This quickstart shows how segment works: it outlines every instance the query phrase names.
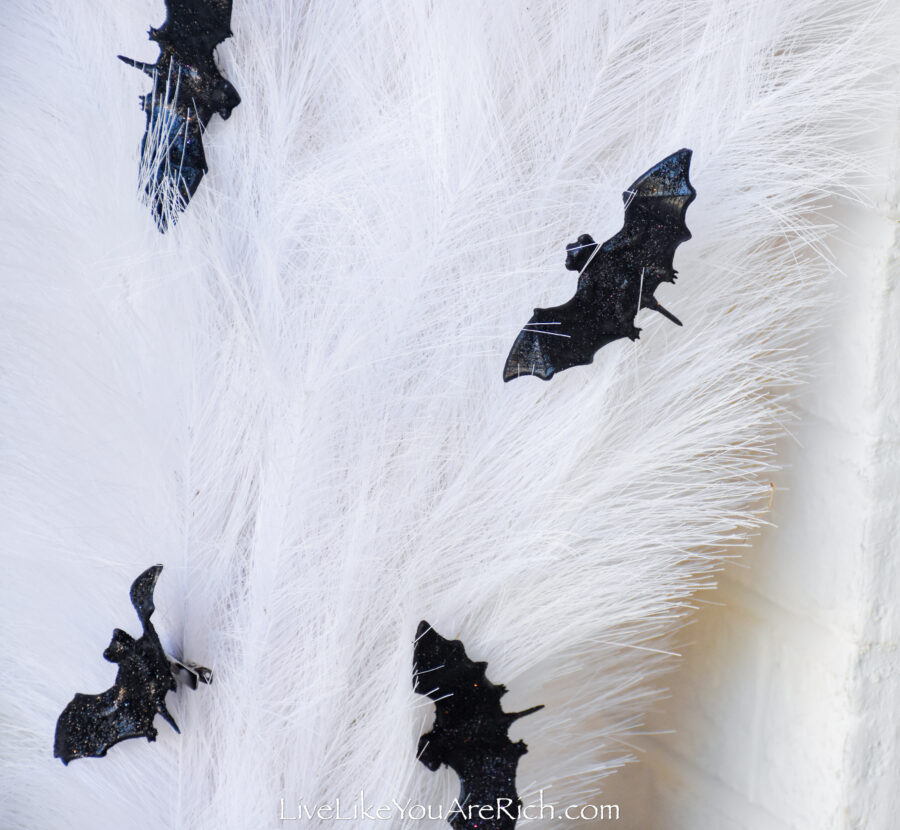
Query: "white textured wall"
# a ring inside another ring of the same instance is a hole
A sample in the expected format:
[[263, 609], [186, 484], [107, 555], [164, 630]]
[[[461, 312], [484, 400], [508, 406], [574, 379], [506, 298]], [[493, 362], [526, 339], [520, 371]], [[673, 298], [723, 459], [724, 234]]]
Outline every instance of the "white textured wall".
[[681, 638], [685, 660], [671, 680], [671, 696], [649, 721], [648, 730], [677, 730], [645, 739], [641, 761], [607, 786], [607, 800], [621, 804], [623, 826], [667, 830], [786, 830], [790, 828], [862, 828], [884, 830], [900, 827], [900, 562], [900, 269], [897, 136], [883, 135], [881, 147], [885, 185], [871, 194], [875, 207], [840, 205], [832, 212], [836, 223], [834, 254], [843, 275], [836, 279], [829, 326], [817, 337], [818, 363], [815, 377], [803, 391], [799, 422], [791, 427], [796, 440], [782, 442], [784, 469], [777, 477], [771, 519], [774, 526], [751, 544], [740, 565], [731, 565]]

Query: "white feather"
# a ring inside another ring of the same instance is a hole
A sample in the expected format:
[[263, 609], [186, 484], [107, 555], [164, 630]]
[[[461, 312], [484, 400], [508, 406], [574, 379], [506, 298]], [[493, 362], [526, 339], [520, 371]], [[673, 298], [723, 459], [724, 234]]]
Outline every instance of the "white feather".
[[[411, 690], [412, 637], [422, 617], [490, 665], [487, 676], [510, 687], [506, 710], [547, 705], [512, 729], [530, 745], [519, 771], [520, 792], [562, 805], [599, 798], [604, 778], [628, 759], [670, 660], [665, 645], [721, 562], [762, 520], [775, 450], [827, 288], [829, 228], [819, 211], [832, 200], [861, 197], [873, 172], [855, 139], [886, 124], [898, 13], [890, 4], [858, 0], [519, 3], [512, 0], [234, 3], [233, 37], [218, 49], [219, 62], [243, 99], [228, 123], [213, 118], [204, 140], [210, 171], [175, 230], [160, 236], [135, 187], [147, 78], [115, 61], [116, 53], [154, 60], [145, 29], [163, 22], [163, 5], [42, 1], [7, 9], [2, 54], [4, 249], [2, 352], [2, 546], [7, 564], [0, 605], [4, 654], [0, 683], [1, 759], [13, 794], [0, 808], [8, 828], [238, 828], [279, 826], [279, 804], [342, 802], [448, 804], [458, 789], [452, 772], [429, 773], [414, 757], [432, 707]], [[643, 311], [640, 342], [619, 341], [550, 383], [500, 380], [505, 353], [533, 307], [562, 303], [575, 288], [563, 265], [565, 244], [586, 231], [603, 240], [621, 225], [621, 190], [652, 164], [683, 145], [693, 149], [691, 239], [677, 251], [679, 282], [658, 292], [685, 328]], [[126, 590], [141, 569], [162, 562], [155, 621], [167, 647], [216, 670], [214, 686], [168, 697], [181, 736], [161, 724], [157, 744], [127, 740], [102, 759], [62, 765], [51, 756], [55, 719], [75, 691], [96, 692], [112, 684], [114, 669], [99, 658], [113, 626], [140, 633]], [[392, 816], [391, 827], [447, 826]]]

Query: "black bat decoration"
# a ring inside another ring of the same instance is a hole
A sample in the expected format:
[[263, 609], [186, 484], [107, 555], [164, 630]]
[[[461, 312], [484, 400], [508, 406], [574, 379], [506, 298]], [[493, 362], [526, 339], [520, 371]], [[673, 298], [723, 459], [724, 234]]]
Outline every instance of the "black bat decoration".
[[149, 29], [149, 37], [160, 46], [160, 54], [155, 64], [142, 63], [119, 55], [122, 61], [147, 73], [154, 80], [153, 90], [140, 98], [147, 121], [141, 148], [142, 178], [146, 178], [146, 190], [159, 231], [165, 232], [194, 195], [204, 174], [208, 171], [201, 135], [215, 112], [226, 120], [241, 100], [236, 90], [220, 73], [214, 59], [214, 48], [233, 34], [230, 29], [232, 0], [166, 0], [167, 16], [163, 26]]
[[504, 713], [500, 701], [507, 690], [503, 685], [495, 685], [486, 678], [487, 663], [470, 661], [461, 641], [444, 639], [424, 620], [418, 626], [414, 651], [413, 683], [415, 691], [435, 701], [435, 720], [431, 731], [419, 738], [418, 759], [433, 772], [446, 763], [460, 778], [460, 794], [449, 822], [455, 830], [513, 830], [521, 803], [516, 790], [515, 779], [518, 760], [528, 750], [524, 741], [510, 742], [507, 730], [515, 720], [542, 709], [541, 705], [516, 713]]
[[566, 268], [580, 273], [575, 296], [562, 306], [546, 309], [538, 308], [515, 340], [504, 367], [504, 382], [525, 375], [533, 375], [547, 381], [557, 372], [575, 366], [591, 363], [597, 350], [619, 338], [638, 339], [640, 330], [633, 324], [639, 308], [648, 308], [660, 313], [679, 326], [681, 322], [658, 303], [653, 295], [661, 282], [675, 282], [677, 272], [672, 268], [676, 246], [692, 237], [685, 223], [686, 210], [697, 194], [688, 179], [692, 150], [682, 149], [658, 163], [640, 177], [623, 193], [625, 220], [623, 228], [599, 247], [590, 235], [584, 234], [567, 247]]
[[142, 573], [131, 585], [130, 598], [143, 627], [143, 634], [137, 641], [122, 629], [115, 629], [110, 643], [103, 654], [105, 659], [119, 665], [115, 683], [110, 689], [96, 695], [76, 694], [58, 718], [55, 735], [54, 753], [66, 766], [72, 760], [83, 757], [104, 757], [111, 746], [128, 738], [146, 737], [148, 741], [154, 741], [157, 734], [152, 722], [158, 713], [179, 733], [178, 727], [165, 705], [166, 694], [176, 689], [175, 671], [185, 670], [190, 674], [190, 686], [197, 688], [197, 682], [212, 683], [212, 672], [208, 668], [186, 664], [169, 658], [165, 653], [150, 618], [154, 611], [153, 592], [163, 565], [155, 565]]

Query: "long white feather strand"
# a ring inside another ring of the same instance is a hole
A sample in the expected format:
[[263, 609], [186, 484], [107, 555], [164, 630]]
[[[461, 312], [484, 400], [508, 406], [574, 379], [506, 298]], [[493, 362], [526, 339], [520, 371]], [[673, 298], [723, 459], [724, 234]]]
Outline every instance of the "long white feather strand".
[[[666, 637], [684, 621], [695, 591], [709, 587], [721, 556], [759, 525], [773, 456], [829, 272], [823, 205], [864, 191], [869, 171], [853, 140], [885, 123], [886, 67], [897, 36], [897, 10], [872, 0], [707, 0], [561, 3], [239, 0], [219, 61], [243, 99], [228, 123], [214, 118], [204, 139], [210, 171], [175, 230], [161, 237], [135, 189], [147, 78], [116, 62], [116, 53], [156, 59], [144, 31], [165, 18], [162, 2], [38, 2], [8, 6], [1, 45], [3, 223], [1, 548], [3, 552], [0, 760], [12, 794], [0, 806], [4, 828], [250, 828], [279, 826], [280, 804], [335, 802], [448, 804], [458, 789], [452, 772], [429, 773], [414, 757], [432, 708], [411, 686], [412, 636], [421, 617], [489, 663], [488, 677], [510, 687], [506, 710], [547, 704], [512, 730], [530, 746], [520, 766], [520, 792], [562, 805], [598, 798], [605, 776], [627, 761], [666, 667]], [[584, 231], [604, 240], [621, 225], [621, 191], [642, 171], [682, 145], [694, 149], [692, 180], [699, 194], [686, 219], [694, 237], [675, 256], [681, 279], [658, 295], [685, 323], [682, 330], [645, 310], [639, 343], [619, 342], [551, 382], [500, 382], [505, 353], [534, 308], [569, 298], [575, 278], [563, 269], [564, 245]], [[158, 742], [124, 741], [105, 758], [62, 765], [51, 756], [55, 718], [75, 691], [96, 692], [111, 685], [115, 669], [99, 657], [114, 626], [140, 632], [126, 593], [132, 578], [156, 561], [165, 565], [157, 590], [157, 627], [170, 650], [215, 668], [214, 686], [168, 697], [182, 735], [161, 724]], [[389, 827], [446, 827], [445, 822], [402, 819], [394, 812]]]

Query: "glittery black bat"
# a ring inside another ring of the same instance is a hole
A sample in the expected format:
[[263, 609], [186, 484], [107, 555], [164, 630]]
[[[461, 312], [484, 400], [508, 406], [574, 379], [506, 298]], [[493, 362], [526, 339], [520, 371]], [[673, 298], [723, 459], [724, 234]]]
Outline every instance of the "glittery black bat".
[[241, 99], [235, 89], [220, 73], [214, 59], [214, 48], [233, 34], [230, 30], [232, 0], [166, 0], [167, 19], [159, 29], [149, 29], [149, 37], [160, 46], [160, 54], [155, 64], [149, 64], [118, 56], [124, 62], [147, 73], [154, 81], [154, 89], [140, 99], [148, 120], [141, 148], [142, 178], [147, 179], [145, 188], [159, 230], [164, 233], [194, 195], [204, 174], [208, 170], [202, 143], [202, 133], [215, 112], [226, 120]]
[[540, 705], [518, 713], [504, 713], [499, 700], [507, 691], [503, 685], [495, 685], [486, 678], [487, 663], [470, 661], [460, 640], [444, 639], [424, 620], [418, 626], [414, 651], [414, 690], [435, 701], [435, 720], [431, 731], [419, 738], [418, 759], [433, 772], [445, 763], [456, 772], [460, 780], [459, 810], [454, 810], [449, 821], [454, 830], [510, 830], [515, 827], [520, 802], [515, 785], [515, 777], [518, 760], [528, 750], [524, 741], [510, 742], [507, 731], [513, 721], [544, 708]]
[[71, 760], [83, 757], [104, 757], [111, 746], [125, 739], [145, 736], [150, 742], [155, 740], [158, 731], [152, 725], [158, 713], [179, 733], [178, 727], [165, 705], [165, 694], [176, 689], [175, 671], [182, 670], [189, 672], [191, 687], [196, 688], [198, 682], [211, 683], [213, 674], [208, 668], [183, 664], [166, 656], [150, 618], [154, 611], [153, 592], [163, 565], [155, 565], [142, 573], [133, 583], [130, 590], [131, 601], [143, 626], [143, 634], [137, 641], [122, 629], [115, 629], [110, 643], [103, 654], [105, 659], [119, 665], [115, 684], [105, 692], [95, 695], [77, 693], [61, 714], [57, 722], [53, 756], [60, 758], [66, 766]]
[[653, 295], [661, 282], [675, 282], [677, 272], [673, 269], [673, 256], [678, 245], [692, 237], [685, 223], [686, 210], [697, 194], [688, 179], [692, 150], [681, 149], [660, 162], [637, 179], [623, 194], [625, 206], [625, 224], [617, 234], [598, 246], [591, 236], [584, 234], [567, 247], [566, 268], [580, 273], [575, 296], [562, 306], [546, 309], [538, 308], [516, 339], [504, 367], [504, 382], [525, 375], [533, 375], [548, 381], [556, 372], [578, 365], [591, 363], [597, 350], [622, 336], [636, 341], [640, 331], [633, 323], [640, 307], [655, 310], [680, 326], [681, 322], [659, 304]]

